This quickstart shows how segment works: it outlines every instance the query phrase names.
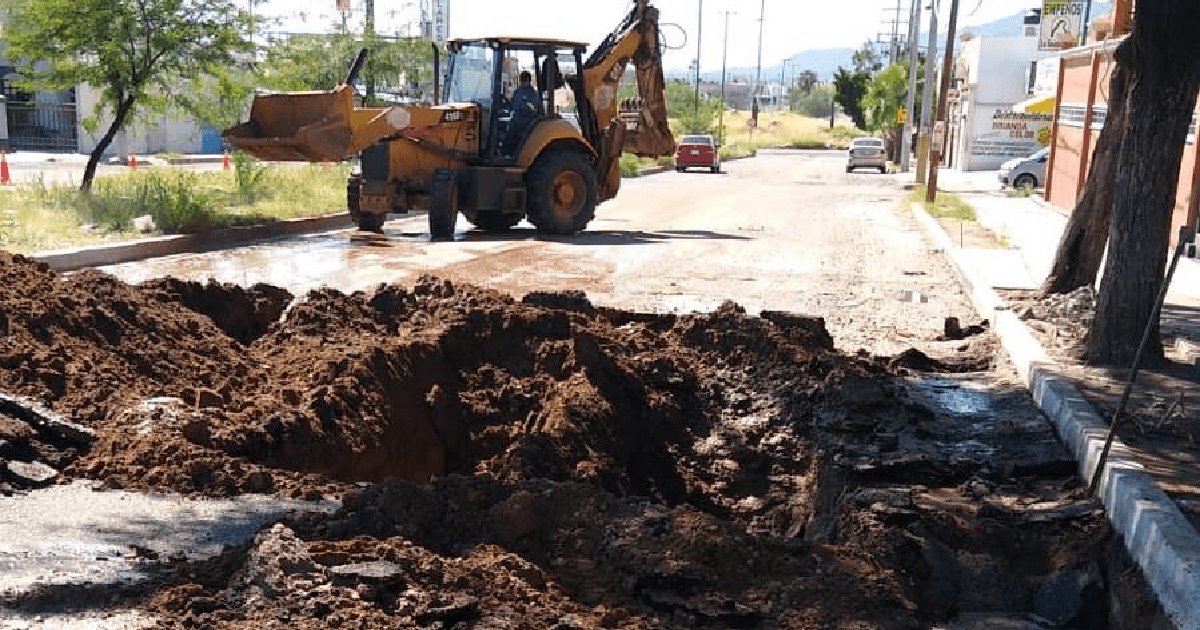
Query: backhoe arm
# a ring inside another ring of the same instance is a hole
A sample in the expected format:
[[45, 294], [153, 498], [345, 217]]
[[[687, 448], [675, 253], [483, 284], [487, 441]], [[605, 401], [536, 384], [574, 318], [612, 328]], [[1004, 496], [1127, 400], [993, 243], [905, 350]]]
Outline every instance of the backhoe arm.
[[[604, 132], [615, 122], [626, 119], [624, 134], [618, 133], [611, 140], [623, 140], [612, 147], [599, 147], [601, 155], [610, 150], [618, 156], [622, 150], [644, 157], [658, 157], [673, 154], [675, 144], [669, 125], [665, 95], [658, 9], [650, 5], [648, 0], [636, 0], [634, 7], [623, 21], [595, 50], [584, 65], [583, 74], [585, 90], [599, 130], [606, 139], [611, 135]], [[640, 97], [628, 111], [622, 111], [618, 96], [619, 83], [630, 61], [634, 64]]]

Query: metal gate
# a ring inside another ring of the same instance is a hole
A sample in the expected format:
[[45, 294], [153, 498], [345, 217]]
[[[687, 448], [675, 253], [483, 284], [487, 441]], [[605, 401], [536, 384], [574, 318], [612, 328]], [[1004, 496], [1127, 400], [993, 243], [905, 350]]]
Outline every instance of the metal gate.
[[10, 82], [0, 78], [0, 89], [7, 100], [7, 120], [10, 146], [12, 150], [59, 152], [74, 152], [78, 151], [77, 128], [77, 108], [75, 88], [60, 92], [32, 94], [18, 89]]

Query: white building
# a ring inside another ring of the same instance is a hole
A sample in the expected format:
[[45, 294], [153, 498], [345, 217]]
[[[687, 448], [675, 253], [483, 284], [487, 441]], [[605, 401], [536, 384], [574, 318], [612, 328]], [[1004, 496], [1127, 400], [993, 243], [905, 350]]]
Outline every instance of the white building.
[[[130, 153], [145, 155], [165, 152], [187, 154], [216, 154], [222, 151], [220, 130], [208, 125], [204, 125], [181, 113], [167, 113], [159, 114], [144, 114], [128, 122], [106, 151], [106, 155], [126, 156]], [[84, 118], [91, 115], [100, 95], [100, 90], [88, 85], [76, 87], [78, 113], [77, 132], [78, 145], [77, 150], [81, 153], [91, 153], [112, 121], [111, 113], [102, 117], [94, 132], [89, 132], [82, 124]]]
[[1035, 83], [1047, 81], [1045, 76], [1040, 77], [1035, 61], [1057, 54], [1049, 51], [1039, 51], [1038, 38], [1035, 33], [1018, 37], [971, 37], [962, 42], [956, 65], [954, 79], [957, 89], [950, 94], [950, 120], [947, 153], [950, 166], [968, 171], [997, 169], [1004, 162], [1015, 157], [1024, 157], [1040, 148], [1039, 138], [1050, 125], [1051, 116], [1041, 113], [1014, 112], [1014, 107], [1030, 99]]

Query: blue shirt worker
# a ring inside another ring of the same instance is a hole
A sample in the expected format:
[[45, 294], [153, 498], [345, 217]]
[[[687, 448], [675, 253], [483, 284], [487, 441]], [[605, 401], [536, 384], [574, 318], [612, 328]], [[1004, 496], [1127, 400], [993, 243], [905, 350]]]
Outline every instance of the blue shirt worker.
[[522, 71], [519, 76], [519, 85], [514, 91], [511, 99], [512, 109], [512, 115], [505, 141], [505, 153], [510, 155], [514, 153], [534, 122], [543, 115], [543, 109], [542, 100], [536, 89], [531, 85], [532, 77], [530, 71]]

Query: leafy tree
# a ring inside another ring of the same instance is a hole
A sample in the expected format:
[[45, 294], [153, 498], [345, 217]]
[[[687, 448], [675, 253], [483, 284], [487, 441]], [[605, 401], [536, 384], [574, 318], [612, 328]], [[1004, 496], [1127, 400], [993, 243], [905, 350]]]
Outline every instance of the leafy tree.
[[845, 113], [853, 120], [855, 127], [862, 129], [867, 127], [865, 114], [862, 105], [863, 99], [867, 93], [871, 80], [871, 76], [869, 72], [862, 70], [849, 70], [840, 66], [835, 73], [833, 82], [836, 93], [835, 100]]
[[818, 84], [819, 78], [816, 72], [810, 69], [807, 69], [800, 72], [796, 77], [794, 81], [794, 87], [798, 88], [801, 92], [806, 93], [811, 92]]
[[1162, 358], [1162, 346], [1158, 332], [1158, 322], [1150, 319], [1163, 279], [1182, 156], [1200, 89], [1200, 27], [1200, 4], [1192, 0], [1163, 0], [1138, 4], [1133, 33], [1116, 48], [1116, 61], [1129, 72], [1128, 100], [1125, 104], [1127, 124], [1117, 159], [1109, 242], [1095, 315], [1087, 337], [1087, 359], [1093, 363], [1131, 365], [1144, 330], [1150, 324], [1151, 334], [1147, 348], [1150, 361]]
[[713, 122], [719, 112], [721, 105], [719, 99], [701, 95], [698, 108], [694, 85], [679, 81], [670, 81], [665, 86], [665, 93], [669, 118], [678, 120], [681, 133], [692, 134], [712, 133], [713, 129]]
[[872, 42], [867, 41], [856, 51], [852, 54], [852, 61], [855, 71], [873, 74], [880, 71], [883, 67], [883, 62], [882, 57], [876, 50]]
[[905, 106], [905, 100], [908, 90], [908, 72], [904, 65], [897, 63], [890, 66], [875, 76], [862, 100], [862, 106], [866, 114], [867, 130], [882, 133], [887, 140], [894, 156], [898, 147], [900, 128], [897, 118], [897, 111]]
[[264, 87], [277, 90], [329, 90], [344, 79], [349, 65], [361, 47], [366, 47], [370, 51], [359, 79], [380, 91], [393, 92], [415, 97], [425, 96], [421, 86], [432, 83], [432, 53], [429, 41], [422, 39], [406, 39], [394, 40], [368, 34], [365, 39], [346, 31], [340, 30], [328, 35], [298, 35], [273, 43], [266, 48], [264, 58], [259, 67], [260, 80]]
[[836, 95], [833, 85], [815, 85], [807, 91], [798, 85], [790, 89], [787, 96], [790, 110], [810, 117], [826, 119], [831, 115]]
[[220, 70], [233, 64], [238, 54], [253, 49], [248, 37], [250, 17], [230, 0], [0, 0], [0, 7], [9, 17], [4, 31], [8, 46], [7, 54], [19, 68], [25, 86], [34, 90], [62, 90], [86, 83], [101, 90], [101, 98], [86, 124], [98, 129], [102, 114], [111, 113], [111, 121], [89, 157], [80, 188], [89, 192], [98, 163], [120, 129], [139, 111], [156, 111], [172, 105], [186, 106], [187, 101], [176, 96], [181, 85], [207, 74], [217, 76]]
[[1108, 111], [1091, 158], [1091, 164], [1084, 187], [1062, 233], [1051, 270], [1043, 286], [1044, 293], [1065, 294], [1094, 283], [1099, 272], [1108, 238], [1113, 204], [1113, 183], [1127, 124], [1126, 114], [1129, 82], [1128, 71], [1118, 62], [1113, 69], [1109, 84]]

